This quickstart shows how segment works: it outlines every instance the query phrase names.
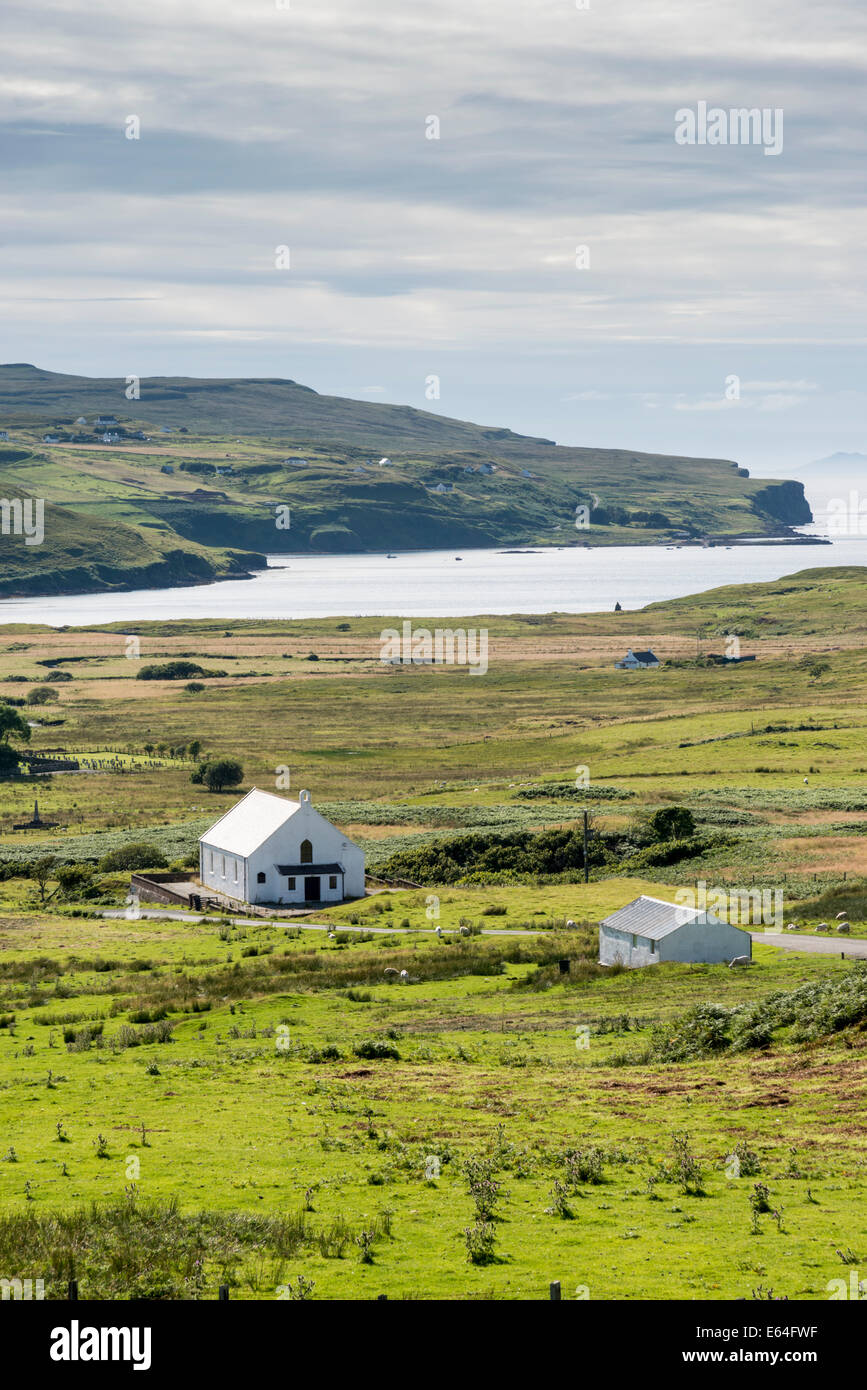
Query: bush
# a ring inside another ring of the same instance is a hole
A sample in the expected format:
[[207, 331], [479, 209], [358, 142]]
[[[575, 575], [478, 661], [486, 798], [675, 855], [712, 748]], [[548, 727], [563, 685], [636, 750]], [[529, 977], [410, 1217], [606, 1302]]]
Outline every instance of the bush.
[[196, 663], [188, 660], [173, 660], [165, 663], [156, 663], [143, 666], [137, 673], [137, 680], [187, 680], [195, 676], [204, 676], [208, 677], [223, 676], [227, 672], [220, 670], [207, 670]]
[[691, 810], [681, 806], [659, 808], [649, 818], [650, 827], [658, 841], [678, 840], [690, 838], [695, 832], [695, 821]]
[[400, 1055], [397, 1048], [389, 1043], [371, 1040], [364, 1040], [352, 1048], [355, 1056], [362, 1059], [377, 1060], [387, 1059], [400, 1060]]
[[29, 691], [26, 697], [26, 704], [29, 706], [40, 706], [53, 701], [57, 700], [57, 693], [52, 689], [43, 686]]
[[206, 688], [202, 682], [198, 681], [190, 681], [184, 685], [184, 690], [189, 693], [198, 693], [202, 691]]
[[103, 873], [109, 873], [128, 870], [133, 871], [145, 868], [164, 868], [168, 861], [156, 845], [146, 842], [133, 842], [109, 852], [99, 861], [98, 870]]

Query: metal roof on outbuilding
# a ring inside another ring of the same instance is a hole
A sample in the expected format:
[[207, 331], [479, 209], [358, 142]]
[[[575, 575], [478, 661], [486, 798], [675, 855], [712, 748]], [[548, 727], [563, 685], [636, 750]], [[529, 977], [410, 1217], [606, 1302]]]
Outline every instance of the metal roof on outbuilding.
[[643, 895], [602, 920], [601, 925], [653, 940], [664, 938], [681, 927], [705, 915], [698, 910]]

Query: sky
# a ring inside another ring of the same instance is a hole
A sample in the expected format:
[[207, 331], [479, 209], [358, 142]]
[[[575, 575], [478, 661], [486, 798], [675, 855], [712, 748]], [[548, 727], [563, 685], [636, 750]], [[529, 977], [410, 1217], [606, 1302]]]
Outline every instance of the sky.
[[[859, 0], [741, 0], [723, 5], [702, 0], [438, 0], [434, 3], [344, 0], [156, 0], [125, 7], [99, 0], [4, 0], [1, 101], [0, 358], [83, 375], [285, 376], [327, 393], [406, 404], [576, 444], [736, 459], [752, 471], [790, 474], [835, 451], [867, 451], [865, 420], [865, 193], [867, 9]], [[678, 142], [700, 104], [723, 111], [706, 143]], [[764, 112], [768, 137], [727, 118], [740, 107]]]

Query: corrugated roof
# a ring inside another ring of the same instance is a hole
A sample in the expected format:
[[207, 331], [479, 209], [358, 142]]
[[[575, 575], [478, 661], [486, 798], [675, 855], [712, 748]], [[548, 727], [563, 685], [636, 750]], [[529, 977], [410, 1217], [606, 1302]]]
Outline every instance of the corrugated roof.
[[634, 934], [650, 940], [659, 940], [702, 915], [701, 911], [643, 895], [602, 920], [601, 925]]
[[253, 788], [247, 795], [213, 825], [199, 840], [209, 846], [244, 857], [248, 856], [296, 813], [302, 804]]

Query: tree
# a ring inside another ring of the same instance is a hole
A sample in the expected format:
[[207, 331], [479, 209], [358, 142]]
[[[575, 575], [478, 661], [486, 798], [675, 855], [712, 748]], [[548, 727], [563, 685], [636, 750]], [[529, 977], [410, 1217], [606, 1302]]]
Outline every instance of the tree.
[[30, 740], [31, 732], [30, 727], [26, 720], [11, 706], [3, 704], [0, 708], [0, 740], [7, 743], [10, 738], [15, 738], [25, 742]]
[[194, 759], [198, 758], [201, 748], [201, 740], [195, 739], [188, 744], [188, 755]]
[[191, 782], [198, 784], [203, 784], [211, 791], [220, 791], [227, 787], [236, 786], [243, 780], [244, 772], [242, 765], [238, 760], [230, 758], [223, 758], [199, 764], [195, 771], [191, 775]]
[[827, 662], [815, 659], [805, 659], [804, 666], [812, 680], [818, 680], [831, 669], [830, 664]]
[[56, 861], [56, 856], [51, 855], [41, 857], [31, 862], [28, 867], [27, 874], [37, 885], [40, 897], [40, 901], [44, 904], [46, 900], [46, 890], [48, 882], [53, 875], [53, 871]]

